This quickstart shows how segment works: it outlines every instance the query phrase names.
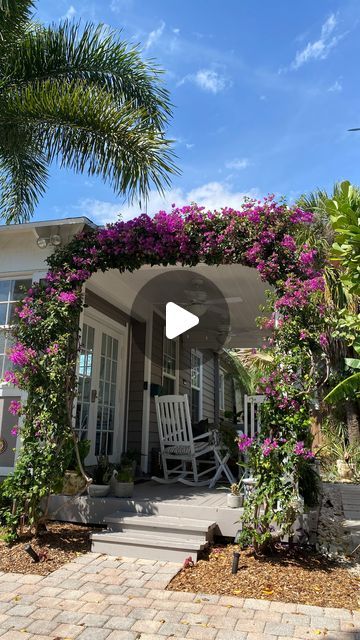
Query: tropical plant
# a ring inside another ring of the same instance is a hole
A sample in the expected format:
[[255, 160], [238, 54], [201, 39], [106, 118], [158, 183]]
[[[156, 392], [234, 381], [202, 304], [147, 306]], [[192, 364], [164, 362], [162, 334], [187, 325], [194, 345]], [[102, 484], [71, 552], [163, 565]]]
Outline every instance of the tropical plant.
[[97, 464], [92, 471], [91, 474], [94, 484], [99, 485], [105, 485], [109, 484], [113, 472], [113, 468], [109, 461], [107, 456], [99, 456], [97, 460]]
[[326, 262], [324, 273], [326, 286], [325, 293], [328, 315], [327, 349], [331, 371], [335, 376], [335, 385], [325, 396], [324, 401], [334, 405], [342, 403], [347, 423], [350, 442], [360, 444], [360, 413], [357, 399], [360, 393], [360, 374], [356, 371], [349, 376], [347, 372], [359, 368], [360, 362], [355, 356], [360, 353], [360, 326], [359, 303], [360, 281], [360, 189], [345, 181], [335, 185], [331, 196], [321, 189], [300, 199], [298, 204], [306, 207], [314, 213], [314, 224], [311, 229], [301, 228], [301, 240], [316, 248], [318, 253]]
[[161, 81], [161, 70], [151, 63], [142, 61], [137, 47], [130, 47], [108, 28], [88, 23], [84, 26], [65, 21], [59, 25], [45, 27], [32, 21], [34, 0], [0, 0], [0, 215], [7, 223], [28, 221], [32, 217], [36, 204], [45, 190], [50, 164], [57, 160], [62, 167], [97, 176], [108, 182], [117, 194], [145, 199], [152, 184], [160, 191], [170, 180], [169, 176], [176, 171], [170, 148], [170, 141], [165, 138], [164, 129], [171, 114], [169, 95]]

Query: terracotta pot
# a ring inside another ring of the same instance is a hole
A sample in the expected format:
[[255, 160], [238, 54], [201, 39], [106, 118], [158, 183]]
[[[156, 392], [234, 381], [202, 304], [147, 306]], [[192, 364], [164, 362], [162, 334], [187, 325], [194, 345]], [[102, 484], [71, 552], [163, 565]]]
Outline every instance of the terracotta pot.
[[104, 497], [108, 495], [110, 488], [110, 484], [104, 485], [90, 484], [88, 488], [88, 492], [90, 497]]
[[227, 495], [227, 506], [231, 508], [240, 508], [243, 504], [243, 494], [238, 495], [228, 494]]
[[340, 480], [352, 480], [354, 479], [355, 471], [355, 464], [351, 463], [349, 463], [339, 458], [336, 462], [337, 469]]
[[75, 471], [67, 470], [69, 471], [65, 471], [63, 484], [61, 492], [64, 495], [75, 495], [85, 489], [86, 485], [86, 480]]

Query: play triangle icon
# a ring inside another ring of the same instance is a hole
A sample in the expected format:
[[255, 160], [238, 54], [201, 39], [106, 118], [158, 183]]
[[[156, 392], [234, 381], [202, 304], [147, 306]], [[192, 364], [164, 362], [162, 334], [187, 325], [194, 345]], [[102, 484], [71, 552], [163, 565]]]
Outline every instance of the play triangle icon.
[[195, 315], [184, 309], [178, 305], [172, 302], [166, 303], [166, 324], [165, 331], [167, 339], [173, 339], [197, 325], [199, 322], [199, 318]]

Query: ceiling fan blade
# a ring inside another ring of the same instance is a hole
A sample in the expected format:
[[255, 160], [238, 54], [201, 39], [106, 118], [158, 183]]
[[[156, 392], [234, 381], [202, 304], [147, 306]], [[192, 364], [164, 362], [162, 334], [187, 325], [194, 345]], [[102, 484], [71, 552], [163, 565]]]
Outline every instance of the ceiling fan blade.
[[235, 296], [233, 297], [227, 297], [208, 300], [203, 304], [219, 304], [224, 303], [224, 301], [229, 304], [235, 303], [239, 303], [243, 302], [243, 299], [239, 296]]

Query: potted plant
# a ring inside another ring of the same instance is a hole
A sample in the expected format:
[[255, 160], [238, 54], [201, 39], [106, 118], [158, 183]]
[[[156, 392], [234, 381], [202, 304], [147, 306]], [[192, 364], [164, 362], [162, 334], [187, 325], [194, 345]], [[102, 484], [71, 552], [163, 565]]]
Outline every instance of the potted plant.
[[[60, 492], [64, 495], [75, 495], [85, 489], [86, 485], [86, 480], [80, 472], [77, 458], [74, 445], [71, 445], [68, 456], [67, 469], [64, 474], [64, 480]], [[79, 456], [82, 466], [84, 466], [84, 462], [89, 452], [91, 443], [90, 440], [81, 440], [77, 444]]]
[[231, 508], [240, 508], [243, 504], [243, 494], [241, 491], [242, 483], [242, 479], [237, 483], [232, 483], [230, 486], [230, 493], [227, 494], [227, 506]]
[[335, 462], [337, 475], [340, 481], [345, 482], [350, 482], [354, 480], [356, 476], [357, 458], [358, 460], [358, 446], [349, 444], [346, 425], [340, 423], [335, 425], [328, 422], [322, 426], [322, 432], [325, 439], [325, 445], [321, 448], [325, 454], [333, 463]]
[[112, 493], [117, 497], [128, 498], [132, 497], [134, 488], [134, 474], [133, 465], [129, 465], [127, 466], [123, 466], [119, 469], [115, 469], [113, 473], [112, 484]]
[[107, 456], [99, 456], [97, 465], [91, 472], [91, 474], [93, 481], [88, 488], [88, 492], [90, 497], [105, 497], [109, 493], [110, 487], [110, 481], [112, 474], [112, 468], [110, 464]]

